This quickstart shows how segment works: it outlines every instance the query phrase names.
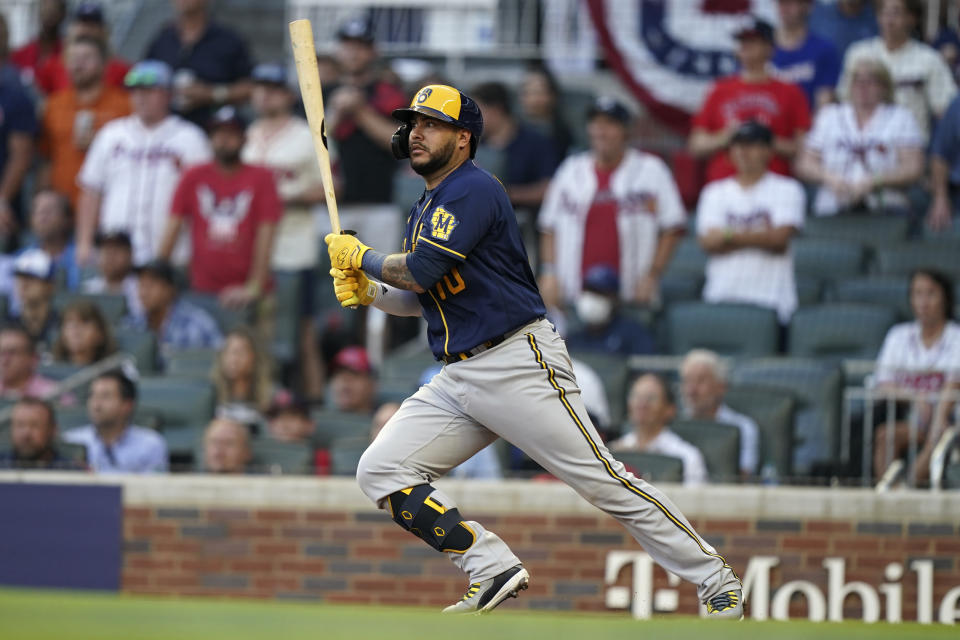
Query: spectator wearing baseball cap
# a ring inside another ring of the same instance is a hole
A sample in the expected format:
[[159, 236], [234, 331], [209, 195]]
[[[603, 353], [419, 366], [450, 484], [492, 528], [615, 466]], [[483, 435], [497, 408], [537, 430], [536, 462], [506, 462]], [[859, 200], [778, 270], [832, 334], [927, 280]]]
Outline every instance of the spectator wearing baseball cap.
[[241, 154], [245, 141], [246, 123], [235, 107], [228, 105], [217, 110], [208, 122], [208, 133], [215, 160], [189, 169], [184, 173], [175, 191], [168, 221], [158, 253], [160, 259], [169, 259], [184, 226], [189, 226], [192, 250], [189, 266], [191, 289], [216, 296], [222, 306], [229, 308], [258, 308], [262, 316], [267, 310], [264, 296], [272, 289], [270, 270], [276, 224], [283, 214], [272, 171], [266, 168], [243, 163]]
[[16, 295], [21, 307], [12, 316], [20, 322], [40, 349], [45, 351], [50, 345], [59, 322], [53, 303], [55, 288], [54, 278], [55, 270], [54, 263], [48, 254], [41, 249], [27, 249], [14, 260], [13, 270]]
[[311, 400], [321, 401], [323, 396], [323, 375], [313, 318], [317, 311], [316, 292], [317, 267], [320, 263], [319, 247], [316, 238], [314, 208], [325, 201], [325, 193], [309, 126], [305, 120], [292, 112], [296, 97], [290, 86], [291, 77], [286, 67], [278, 63], [263, 63], [253, 69], [254, 88], [252, 95], [252, 105], [257, 117], [248, 130], [241, 158], [246, 163], [267, 167], [273, 171], [283, 210], [277, 228], [271, 266], [273, 270], [293, 274], [300, 283], [299, 330], [300, 342], [297, 346], [302, 392]]
[[37, 67], [34, 82], [38, 89], [49, 97], [71, 86], [70, 76], [66, 59], [66, 51], [71, 43], [83, 39], [90, 39], [99, 43], [104, 55], [103, 82], [106, 87], [122, 88], [125, 77], [131, 66], [129, 62], [111, 53], [109, 47], [110, 36], [109, 27], [101, 3], [85, 1], [76, 5], [69, 19], [66, 30], [64, 51], [48, 58]]
[[176, 273], [168, 261], [154, 260], [138, 268], [138, 291], [144, 315], [137, 317], [128, 317], [128, 326], [153, 333], [161, 347], [161, 357], [175, 350], [219, 347], [223, 339], [221, 331], [212, 316], [203, 309], [179, 296]]
[[164, 61], [175, 71], [174, 110], [183, 117], [202, 126], [217, 108], [226, 104], [243, 104], [249, 99], [251, 88], [249, 79], [252, 65], [247, 44], [236, 32], [211, 20], [208, 0], [174, 3], [177, 13], [173, 21], [161, 29], [147, 48], [145, 57]]
[[332, 362], [330, 383], [333, 407], [342, 412], [363, 414], [372, 416], [375, 408], [375, 399], [377, 391], [376, 377], [366, 350], [359, 346], [348, 346], [338, 352]]
[[408, 96], [381, 68], [375, 43], [373, 29], [368, 21], [354, 19], [339, 26], [335, 55], [340, 67], [340, 74], [330, 91], [329, 99], [325, 96], [327, 134], [334, 139], [339, 153], [339, 167], [343, 187], [337, 191], [342, 227], [352, 229], [376, 246], [398, 251], [404, 215], [393, 203], [393, 177], [398, 165], [391, 151], [390, 139], [397, 126], [391, 115], [392, 110], [407, 106]]
[[98, 249], [97, 274], [82, 282], [81, 289], [84, 293], [122, 295], [126, 298], [128, 315], [141, 318], [143, 310], [138, 291], [138, 279], [133, 267], [132, 246], [129, 233], [123, 231], [113, 231], [98, 234], [95, 244]]
[[708, 158], [707, 180], [711, 181], [732, 176], [737, 172], [729, 156], [728, 148], [732, 135], [741, 123], [753, 120], [761, 122], [771, 129], [774, 139], [770, 170], [783, 175], [790, 175], [791, 163], [802, 142], [805, 131], [811, 126], [809, 102], [800, 87], [776, 79], [770, 75], [770, 64], [774, 51], [774, 29], [767, 21], [749, 15], [735, 34], [737, 42], [737, 57], [742, 68], [737, 74], [717, 81], [709, 92], [701, 110], [694, 118], [692, 131], [688, 142], [690, 152], [697, 157]]
[[697, 232], [700, 244], [709, 255], [703, 295], [705, 301], [753, 304], [775, 310], [782, 325], [787, 325], [797, 305], [793, 258], [790, 249], [791, 238], [802, 228], [805, 208], [805, 193], [799, 181], [768, 171], [770, 156], [774, 153], [775, 137], [769, 126], [750, 120], [741, 124], [732, 132], [730, 154], [737, 174], [708, 184], [701, 195], [697, 212]]
[[[201, 129], [170, 112], [172, 70], [165, 62], [149, 59], [138, 62], [125, 76], [124, 85], [129, 90], [133, 114], [110, 121], [97, 132], [90, 146], [77, 179], [81, 192], [77, 207], [77, 260], [84, 266], [92, 260], [96, 232], [123, 230], [130, 234], [134, 264], [142, 264], [155, 258], [169, 214], [170, 204], [176, 184], [186, 168], [210, 159], [209, 142]], [[177, 255], [178, 261], [184, 261], [186, 251]]]
[[611, 265], [599, 264], [592, 267], [584, 276], [583, 289], [574, 306], [577, 325], [566, 338], [569, 349], [577, 351], [588, 351], [618, 355], [645, 355], [656, 353], [654, 338], [648, 328], [624, 315], [619, 300], [619, 276]]
[[686, 212], [672, 174], [666, 164], [656, 156], [634, 148], [630, 143], [631, 112], [621, 101], [609, 96], [599, 96], [588, 110], [586, 129], [591, 149], [570, 156], [562, 163], [552, 180], [539, 215], [540, 247], [540, 287], [553, 319], [557, 320], [565, 309], [576, 302], [583, 287], [584, 276], [595, 266], [605, 265], [613, 269], [619, 284], [619, 298], [622, 303], [656, 307], [659, 303], [659, 281], [686, 226]]

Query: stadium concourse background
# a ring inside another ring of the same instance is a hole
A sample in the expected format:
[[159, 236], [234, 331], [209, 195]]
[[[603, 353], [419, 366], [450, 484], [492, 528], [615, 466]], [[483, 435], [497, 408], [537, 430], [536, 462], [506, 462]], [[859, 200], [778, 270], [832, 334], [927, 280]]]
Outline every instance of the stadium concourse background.
[[[381, 512], [374, 511], [350, 479], [181, 476], [166, 478], [135, 476], [112, 477], [1, 472], [0, 491], [6, 522], [0, 529], [0, 548], [13, 549], [0, 568], [0, 583], [27, 586], [94, 587], [132, 593], [439, 607], [454, 601], [463, 592], [463, 577], [450, 561], [397, 527]], [[665, 490], [707, 539], [718, 546], [745, 581], [749, 618], [859, 619], [953, 624], [960, 616], [960, 494], [920, 492], [876, 494], [844, 489], [711, 487], [694, 490], [667, 484]], [[698, 613], [695, 589], [658, 569], [619, 525], [558, 483], [443, 481], [440, 486], [460, 503], [465, 513], [490, 525], [510, 543], [532, 573], [530, 590], [503, 607], [591, 612], [640, 617]], [[37, 536], [35, 526], [59, 518], [61, 527]], [[35, 507], [40, 493], [59, 515]], [[96, 567], [87, 559], [92, 550], [96, 553]]]

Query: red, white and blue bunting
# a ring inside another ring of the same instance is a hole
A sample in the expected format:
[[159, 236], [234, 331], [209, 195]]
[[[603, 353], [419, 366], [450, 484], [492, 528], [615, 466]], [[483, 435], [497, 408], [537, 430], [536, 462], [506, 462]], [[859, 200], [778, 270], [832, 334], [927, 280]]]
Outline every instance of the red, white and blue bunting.
[[691, 116], [698, 111], [710, 86], [716, 78], [733, 73], [736, 67], [733, 36], [748, 14], [758, 15], [775, 24], [776, 12], [775, 0], [585, 0], [600, 45], [611, 68], [654, 117], [678, 132], [684, 133], [688, 130]]

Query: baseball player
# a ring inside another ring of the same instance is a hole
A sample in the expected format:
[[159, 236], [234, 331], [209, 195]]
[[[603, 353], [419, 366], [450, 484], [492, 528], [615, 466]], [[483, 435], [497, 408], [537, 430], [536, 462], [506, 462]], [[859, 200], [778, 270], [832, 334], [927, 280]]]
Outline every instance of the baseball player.
[[528, 586], [529, 574], [503, 540], [477, 522], [464, 519], [450, 497], [435, 489], [430, 483], [502, 436], [595, 505], [617, 518], [664, 568], [696, 584], [708, 614], [719, 617], [742, 617], [741, 583], [732, 569], [661, 492], [630, 473], [608, 452], [587, 415], [564, 343], [548, 321], [509, 200], [501, 183], [472, 162], [483, 126], [481, 113], [473, 100], [448, 85], [428, 85], [418, 92], [408, 108], [395, 110], [392, 116], [402, 123], [393, 138], [394, 152], [423, 177], [427, 188], [410, 211], [401, 253], [386, 255], [367, 247], [353, 234], [326, 235], [337, 295], [342, 305], [372, 304], [390, 314], [425, 317], [432, 352], [446, 366], [402, 405], [361, 458], [356, 475], [361, 489], [399, 524], [451, 558], [471, 578], [463, 599], [443, 610], [455, 613], [487, 612]]

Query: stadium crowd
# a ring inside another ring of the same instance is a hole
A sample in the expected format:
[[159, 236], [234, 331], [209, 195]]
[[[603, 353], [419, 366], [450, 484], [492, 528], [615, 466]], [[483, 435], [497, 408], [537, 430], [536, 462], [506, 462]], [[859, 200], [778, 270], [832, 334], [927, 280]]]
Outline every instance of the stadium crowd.
[[[778, 25], [750, 15], [735, 34], [738, 71], [716, 81], [693, 120], [686, 148], [667, 158], [644, 150], [635, 112], [620, 99], [599, 95], [574, 122], [562, 108], [565, 89], [544, 64], [530, 65], [517, 88], [497, 81], [462, 87], [482, 109], [485, 128], [475, 162], [500, 178], [516, 210], [551, 318], [566, 337], [590, 415], [618, 455], [636, 472], [679, 481], [824, 481], [832, 477], [878, 479], [899, 469], [910, 482], [929, 483], [930, 459], [956, 419], [950, 392], [960, 389], [960, 326], [954, 320], [955, 276], [960, 275], [960, 33], [946, 26], [931, 44], [919, 37], [925, 5], [918, 0], [778, 0]], [[278, 61], [253, 62], [245, 39], [213, 18], [207, 0], [174, 0], [175, 19], [159, 29], [136, 62], [112, 53], [105, 12], [95, 1], [41, 0], [35, 38], [11, 52], [6, 22], [0, 10], [0, 289], [5, 324], [0, 331], [0, 464], [21, 468], [56, 467], [106, 472], [351, 473], [362, 450], [405, 397], [436, 372], [421, 344], [419, 322], [338, 307], [327, 279], [321, 237], [326, 224], [323, 186], [291, 71]], [[391, 111], [406, 104], [414, 88], [445, 79], [434, 73], [406, 85], [379, 54], [370, 22], [355, 19], [339, 27], [334, 55], [319, 55], [342, 222], [379, 250], [398, 250], [405, 211], [423, 183], [390, 155]], [[498, 442], [453, 472], [462, 477], [547, 476], [521, 452]], [[681, 193], [671, 169], [681, 157], [704, 173]], [[863, 384], [884, 400], [848, 402], [842, 387]], [[842, 361], [876, 358], [876, 372], [857, 378]]]

